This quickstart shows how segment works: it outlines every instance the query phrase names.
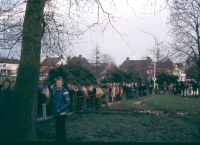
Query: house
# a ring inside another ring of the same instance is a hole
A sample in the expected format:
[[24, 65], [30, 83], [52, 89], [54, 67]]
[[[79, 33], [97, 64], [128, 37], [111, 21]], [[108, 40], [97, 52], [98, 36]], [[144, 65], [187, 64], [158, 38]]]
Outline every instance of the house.
[[181, 63], [175, 63], [174, 66], [175, 70], [174, 68], [173, 74], [179, 77], [179, 80], [177, 81], [186, 81], [186, 73], [184, 67], [183, 69], [183, 64]]
[[46, 59], [45, 59], [41, 62], [40, 69], [40, 77], [47, 77], [51, 69], [57, 68], [58, 67], [62, 65], [66, 65], [67, 63], [67, 61], [63, 58], [62, 54], [60, 57], [53, 57], [51, 58], [47, 56]]
[[13, 74], [17, 74], [18, 69], [19, 65], [19, 61], [20, 62], [18, 59], [14, 59], [13, 57], [10, 59], [4, 58], [0, 58], [0, 73], [5, 73], [10, 75]]
[[[147, 56], [147, 60], [129, 60], [129, 57], [127, 57], [125, 61], [120, 65], [120, 69], [124, 69], [122, 70], [127, 71], [130, 65], [131, 66], [132, 66], [136, 68], [136, 69], [140, 71], [143, 81], [145, 81], [145, 76], [147, 76], [147, 80], [149, 81], [150, 80], [154, 77], [154, 63], [149, 56], [148, 58]], [[185, 81], [186, 75], [184, 71], [183, 67], [181, 63], [175, 63], [173, 62], [169, 59], [165, 60], [167, 61], [161, 62], [156, 62], [156, 74], [162, 73], [162, 72], [175, 75], [179, 77], [179, 80], [177, 81]]]
[[82, 57], [82, 55], [79, 55], [79, 57], [74, 57], [68, 62], [74, 64], [79, 63], [83, 66], [87, 67], [89, 69], [93, 72], [97, 71], [96, 70], [94, 65], [90, 64], [86, 58]]

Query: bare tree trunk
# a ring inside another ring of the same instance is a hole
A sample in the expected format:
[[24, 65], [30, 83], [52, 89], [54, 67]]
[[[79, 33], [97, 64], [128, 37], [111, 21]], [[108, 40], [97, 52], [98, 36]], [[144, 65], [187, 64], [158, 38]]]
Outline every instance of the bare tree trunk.
[[22, 46], [21, 55], [18, 73], [15, 90], [16, 103], [14, 107], [13, 113], [11, 117], [11, 140], [24, 141], [34, 141], [36, 138], [36, 132], [35, 127], [37, 107], [38, 93], [39, 76], [40, 60], [41, 43], [42, 33], [42, 27], [43, 13], [46, 0], [28, 0], [25, 15], [23, 27], [22, 38]]

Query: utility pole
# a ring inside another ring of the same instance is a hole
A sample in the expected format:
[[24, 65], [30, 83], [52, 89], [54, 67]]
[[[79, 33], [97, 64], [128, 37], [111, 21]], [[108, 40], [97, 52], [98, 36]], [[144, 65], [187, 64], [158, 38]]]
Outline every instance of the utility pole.
[[154, 85], [154, 89], [155, 91], [155, 87], [156, 75], [155, 77], [156, 71], [156, 36], [152, 34], [142, 31], [140, 32], [145, 33], [146, 33], [146, 34], [154, 36], [155, 40], [155, 46], [154, 53], [155, 51], [154, 60], [154, 79], [153, 77]]

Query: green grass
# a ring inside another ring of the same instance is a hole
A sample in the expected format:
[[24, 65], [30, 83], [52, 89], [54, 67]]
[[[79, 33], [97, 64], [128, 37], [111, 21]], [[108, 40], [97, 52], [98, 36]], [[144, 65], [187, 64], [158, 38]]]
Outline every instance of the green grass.
[[5, 78], [8, 78], [12, 81], [16, 81], [16, 77], [11, 77], [7, 76], [9, 77], [4, 77], [0, 76], [0, 83], [4, 81]]
[[[191, 98], [185, 99], [185, 97], [172, 96], [166, 95], [155, 95], [157, 96], [141, 97], [137, 99], [126, 102], [123, 102], [119, 105], [122, 107], [129, 109], [140, 109], [145, 110], [145, 109], [162, 111], [165, 110], [163, 111], [167, 110], [166, 111], [170, 110], [184, 112], [191, 112], [200, 111], [200, 105], [199, 107], [200, 102], [200, 98]], [[133, 102], [139, 101], [144, 99], [150, 99], [146, 101], [142, 102], [143, 103], [139, 105], [135, 104], [133, 106]], [[153, 98], [151, 99], [148, 98]]]
[[[198, 112], [200, 108], [198, 104], [200, 103], [200, 98], [191, 98], [186, 100], [183, 98], [175, 96], [163, 96], [150, 96], [151, 99], [143, 102], [139, 105], [134, 105], [133, 102], [146, 99], [149, 97], [142, 97], [135, 100], [127, 101], [121, 103], [114, 106], [103, 107], [97, 110], [90, 111], [86, 111], [82, 113], [78, 113], [68, 116], [66, 122], [66, 138], [69, 142], [73, 141], [78, 142], [91, 142], [95, 141], [100, 142], [200, 142], [200, 114], [194, 115], [190, 114], [185, 116], [173, 115], [173, 114], [168, 116], [162, 115], [147, 114], [142, 113], [134, 112], [134, 110], [147, 110], [145, 109], [163, 111], [161, 110], [181, 111]], [[38, 141], [55, 141], [55, 126], [54, 119], [52, 118], [43, 122], [37, 122], [37, 127]]]

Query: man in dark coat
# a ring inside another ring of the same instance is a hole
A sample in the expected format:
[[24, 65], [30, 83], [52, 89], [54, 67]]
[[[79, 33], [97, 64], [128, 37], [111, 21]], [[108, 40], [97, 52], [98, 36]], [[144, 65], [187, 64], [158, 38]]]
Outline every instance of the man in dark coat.
[[133, 81], [131, 84], [132, 89], [131, 93], [132, 95], [131, 94], [131, 99], [136, 99], [135, 92], [135, 85]]
[[132, 93], [131, 95], [132, 89], [131, 84], [128, 84], [128, 87], [126, 89], [127, 100], [130, 100], [131, 98]]
[[146, 85], [144, 84], [142, 84], [142, 91], [143, 95], [141, 96], [146, 96]]
[[15, 96], [13, 91], [10, 87], [12, 83], [11, 82], [7, 77], [3, 82], [4, 88], [2, 98], [0, 104], [0, 132], [1, 140], [4, 141], [9, 141], [10, 139], [10, 131], [9, 127], [10, 117], [12, 112], [13, 106], [15, 103]]
[[195, 96], [196, 94], [198, 85], [195, 80], [193, 83], [193, 97], [195, 92]]

